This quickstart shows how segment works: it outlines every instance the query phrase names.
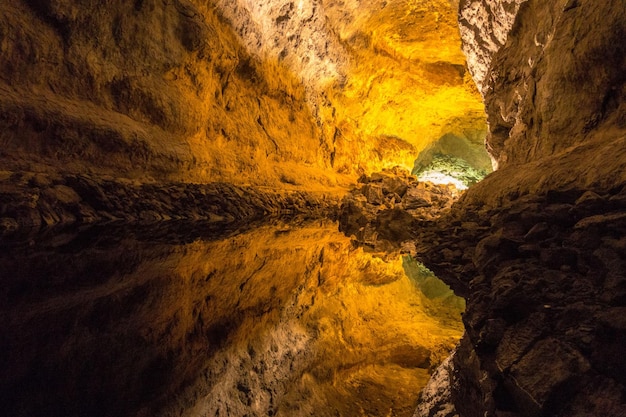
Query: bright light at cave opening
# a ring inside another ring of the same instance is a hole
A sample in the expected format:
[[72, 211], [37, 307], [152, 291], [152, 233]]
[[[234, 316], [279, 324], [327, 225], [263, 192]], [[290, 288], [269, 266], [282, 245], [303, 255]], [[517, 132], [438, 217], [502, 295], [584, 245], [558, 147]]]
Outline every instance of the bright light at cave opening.
[[425, 171], [418, 176], [418, 180], [422, 182], [427, 181], [431, 182], [435, 184], [452, 184], [459, 190], [465, 190], [469, 187], [460, 180], [449, 175], [441, 172], [435, 171]]

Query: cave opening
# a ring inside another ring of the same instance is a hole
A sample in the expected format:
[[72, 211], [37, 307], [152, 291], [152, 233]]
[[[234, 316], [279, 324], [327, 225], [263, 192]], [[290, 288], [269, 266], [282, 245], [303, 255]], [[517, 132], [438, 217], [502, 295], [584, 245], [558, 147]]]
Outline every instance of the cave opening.
[[481, 180], [492, 171], [491, 160], [484, 147], [486, 130], [468, 133], [466, 130], [462, 136], [452, 133], [447, 133], [431, 144], [419, 154], [415, 161], [411, 173], [421, 181], [427, 181], [437, 184], [454, 184], [458, 190], [464, 190]]

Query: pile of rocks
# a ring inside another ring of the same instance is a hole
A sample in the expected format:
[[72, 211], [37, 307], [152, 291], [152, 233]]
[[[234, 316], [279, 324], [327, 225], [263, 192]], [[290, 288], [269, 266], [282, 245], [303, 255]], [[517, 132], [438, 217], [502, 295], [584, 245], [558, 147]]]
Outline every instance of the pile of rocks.
[[449, 209], [460, 193], [453, 185], [439, 185], [428, 182], [420, 182], [406, 170], [395, 168], [359, 178], [358, 185], [344, 199], [340, 208], [339, 221], [340, 230], [349, 236], [353, 236], [364, 248], [377, 252], [388, 252], [401, 247], [403, 243], [413, 240], [415, 233], [424, 223], [431, 222], [440, 216], [443, 210]]
[[167, 221], [202, 221], [225, 225], [244, 223], [282, 216], [304, 215], [316, 218], [335, 218], [339, 202], [338, 198], [331, 194], [319, 194], [297, 191], [271, 191], [222, 183], [196, 184], [188, 183], [144, 184], [116, 179], [107, 179], [92, 175], [54, 175], [27, 173], [7, 173], [0, 174], [0, 237], [29, 234], [52, 228], [65, 227], [73, 225], [113, 223], [119, 222], [127, 224], [150, 224]]
[[598, 416], [626, 415], [623, 394], [626, 390], [626, 361], [623, 352], [626, 338], [626, 185], [600, 194], [587, 190], [573, 189], [549, 192], [545, 195], [514, 196], [497, 208], [456, 205], [449, 214], [427, 228], [418, 231], [417, 257], [468, 301], [463, 318], [467, 334], [454, 359], [454, 393], [457, 410], [462, 416], [505, 415], [510, 417], [539, 415]]

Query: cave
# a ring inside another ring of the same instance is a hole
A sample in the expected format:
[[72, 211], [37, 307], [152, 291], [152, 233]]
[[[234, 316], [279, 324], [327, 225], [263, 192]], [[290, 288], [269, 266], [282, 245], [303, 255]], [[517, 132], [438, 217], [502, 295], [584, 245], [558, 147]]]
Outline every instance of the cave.
[[149, 0], [121, 1], [17, 0], [0, 4], [0, 353], [0, 408], [5, 416], [126, 416], [617, 417], [626, 416], [626, 130], [626, 6], [623, 1], [557, 0]]

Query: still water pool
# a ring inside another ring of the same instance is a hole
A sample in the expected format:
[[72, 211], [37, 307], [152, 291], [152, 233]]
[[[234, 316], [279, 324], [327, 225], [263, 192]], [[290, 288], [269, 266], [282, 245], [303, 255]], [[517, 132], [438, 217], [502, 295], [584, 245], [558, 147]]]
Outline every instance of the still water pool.
[[385, 260], [363, 251], [338, 231], [336, 223], [321, 221], [264, 225], [244, 230], [217, 233], [197, 224], [162, 229], [101, 228], [31, 237], [20, 242], [2, 242], [0, 306], [0, 408], [9, 416], [411, 416], [419, 393], [433, 368], [444, 359], [461, 335], [460, 308], [447, 297], [423, 293], [424, 282], [406, 275], [407, 264], [398, 255]]

